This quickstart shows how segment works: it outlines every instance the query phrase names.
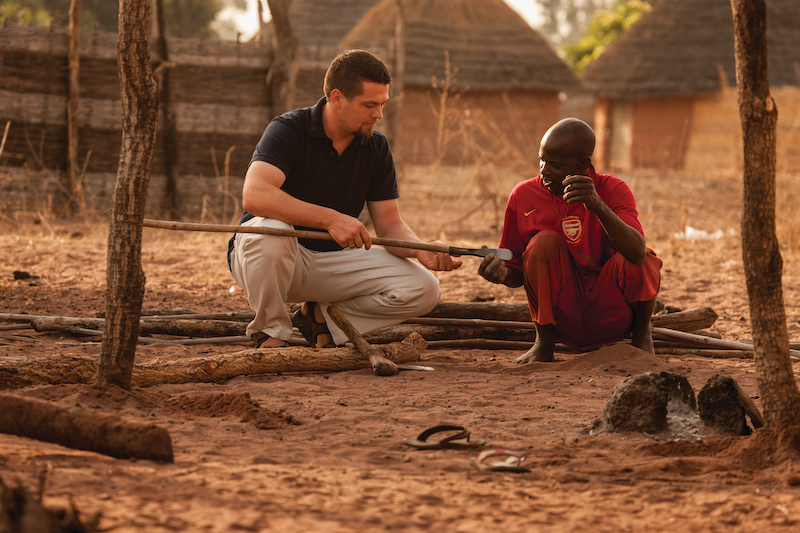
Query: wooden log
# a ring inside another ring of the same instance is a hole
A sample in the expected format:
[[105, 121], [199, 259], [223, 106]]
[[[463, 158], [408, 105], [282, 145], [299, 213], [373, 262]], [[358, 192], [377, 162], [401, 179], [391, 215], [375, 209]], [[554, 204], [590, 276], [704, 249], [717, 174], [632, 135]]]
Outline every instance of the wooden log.
[[367, 341], [374, 344], [378, 344], [388, 341], [395, 342], [401, 340], [413, 332], [419, 333], [426, 341], [457, 339], [473, 339], [478, 338], [502, 340], [524, 341], [532, 344], [535, 340], [535, 331], [530, 329], [490, 328], [407, 324], [406, 323], [381, 329], [364, 336]]
[[716, 312], [712, 309], [707, 307], [703, 307], [695, 309], [661, 315], [656, 315], [652, 317], [652, 323], [653, 327], [665, 328], [680, 331], [692, 331], [705, 329], [710, 327], [715, 323], [718, 316]]
[[[428, 349], [445, 349], [449, 348], [470, 349], [503, 350], [527, 350], [532, 346], [532, 342], [528, 341], [514, 341], [477, 338], [473, 339], [455, 339], [428, 341]], [[556, 343], [555, 352], [581, 352], [584, 350], [577, 350], [558, 343]]]
[[527, 303], [488, 303], [484, 302], [476, 303], [446, 302], [439, 302], [430, 313], [424, 315], [424, 317], [435, 318], [463, 318], [531, 322], [530, 312]]
[[[141, 320], [139, 334], [163, 334], [185, 336], [222, 336], [245, 335], [246, 324], [239, 322], [198, 320], [163, 320]], [[98, 318], [46, 317], [32, 319], [31, 324], [36, 331], [71, 331], [75, 328], [85, 328], [94, 329], [103, 327], [105, 319]]]
[[[254, 349], [202, 358], [158, 359], [133, 365], [132, 385], [138, 387], [148, 387], [161, 384], [204, 383], [221, 382], [237, 376], [297, 372], [333, 372], [370, 368], [370, 363], [353, 347], [319, 349], [293, 346], [285, 347]], [[0, 388], [14, 388], [39, 383], [59, 384], [64, 383], [89, 383], [93, 381], [97, 363], [93, 359], [55, 356], [44, 357], [18, 364], [0, 365]], [[378, 350], [382, 355], [395, 363], [409, 363], [418, 361], [428, 342], [418, 335], [411, 335], [402, 342], [381, 346]]]
[[[697, 346], [709, 346], [719, 348], [727, 348], [732, 349], [754, 351], [754, 346], [751, 344], [733, 341], [722, 340], [663, 328], [654, 327], [652, 331], [654, 337], [673, 339], [678, 339]], [[796, 357], [800, 357], [800, 351], [790, 349], [790, 355]]]
[[74, 406], [67, 407], [34, 398], [25, 398], [8, 394], [0, 394], [0, 432], [57, 444], [71, 448], [95, 452], [123, 459], [146, 459], [168, 462], [174, 462], [171, 440], [167, 430], [154, 425], [124, 419], [120, 417]]
[[655, 346], [655, 353], [661, 355], [695, 355], [705, 357], [724, 359], [754, 359], [754, 351], [731, 349], [717, 349], [697, 348], [675, 347], [672, 346], [664, 347]]

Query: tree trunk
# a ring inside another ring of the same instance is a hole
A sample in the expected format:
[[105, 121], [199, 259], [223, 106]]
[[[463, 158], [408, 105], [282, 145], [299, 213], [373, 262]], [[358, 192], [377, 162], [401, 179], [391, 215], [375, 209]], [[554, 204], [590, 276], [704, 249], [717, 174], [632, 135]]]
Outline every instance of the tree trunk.
[[401, 127], [403, 102], [405, 57], [405, 13], [403, 0], [395, 0], [397, 11], [395, 23], [395, 36], [394, 41], [392, 83], [390, 89], [391, 98], [386, 107], [385, 113], [386, 127], [386, 135], [391, 151], [396, 152], [398, 148], [398, 139]]
[[166, 170], [165, 192], [162, 207], [165, 218], [172, 219], [176, 217], [178, 168], [177, 161], [177, 129], [175, 115], [171, 104], [170, 71], [169, 57], [164, 15], [163, 0], [155, 0], [156, 18], [157, 51], [160, 61], [157, 68], [160, 72], [160, 106], [164, 122], [161, 132], [163, 137], [164, 159]]
[[117, 48], [123, 110], [122, 137], [117, 180], [112, 199], [107, 258], [106, 319], [104, 326], [102, 349], [96, 377], [97, 384], [114, 384], [129, 390], [137, 341], [145, 278], [141, 263], [141, 247], [142, 227], [156, 134], [158, 106], [158, 90], [152, 76], [149, 47], [150, 31], [150, 0], [121, 0], [119, 12], [119, 36]]
[[777, 108], [768, 90], [766, 0], [731, 0], [735, 37], [736, 73], [740, 114], [744, 144], [744, 199], [742, 223], [742, 238], [743, 260], [748, 293], [755, 352], [755, 366], [762, 405], [768, 426], [775, 427], [780, 421], [788, 419], [792, 424], [800, 424], [800, 394], [794, 379], [790, 358], [788, 332], [781, 285], [782, 263], [775, 227], [776, 165], [776, 138]]
[[267, 78], [267, 84], [271, 93], [272, 105], [272, 115], [276, 116], [292, 109], [294, 102], [294, 83], [295, 59], [297, 47], [297, 40], [292, 31], [289, 15], [291, 0], [267, 0], [272, 17], [273, 37], [273, 60]]
[[81, 0], [71, 0], [69, 14], [69, 42], [68, 59], [69, 71], [67, 113], [67, 174], [68, 178], [67, 203], [64, 211], [69, 214], [75, 214], [78, 210], [83, 210], [86, 217], [78, 158], [78, 126], [77, 122], [80, 93], [79, 77], [80, 67], [80, 55], [79, 51], [80, 35]]

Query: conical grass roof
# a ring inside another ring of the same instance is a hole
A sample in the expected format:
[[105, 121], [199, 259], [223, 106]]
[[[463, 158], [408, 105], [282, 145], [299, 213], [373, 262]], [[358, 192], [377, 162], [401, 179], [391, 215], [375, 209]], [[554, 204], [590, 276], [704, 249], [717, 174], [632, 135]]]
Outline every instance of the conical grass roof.
[[[579, 84], [572, 72], [556, 54], [548, 42], [502, 0], [402, 0], [406, 23], [404, 82], [410, 86], [430, 86], [433, 75], [442, 80], [445, 74], [445, 50], [449, 53], [451, 69], [458, 69], [454, 86], [479, 91], [526, 89], [562, 91], [578, 88]], [[339, 42], [340, 46], [351, 48], [389, 48], [395, 36], [397, 5], [395, 0], [383, 0], [364, 15], [360, 22]]]
[[[630, 29], [615, 40], [600, 57], [585, 68], [580, 77], [584, 87], [598, 95], [622, 98], [674, 95], [691, 95], [718, 91], [725, 85], [736, 87], [732, 12], [729, 0], [660, 0], [649, 13], [645, 13]], [[767, 0], [768, 64], [770, 83], [772, 87], [800, 85], [800, 0]]]

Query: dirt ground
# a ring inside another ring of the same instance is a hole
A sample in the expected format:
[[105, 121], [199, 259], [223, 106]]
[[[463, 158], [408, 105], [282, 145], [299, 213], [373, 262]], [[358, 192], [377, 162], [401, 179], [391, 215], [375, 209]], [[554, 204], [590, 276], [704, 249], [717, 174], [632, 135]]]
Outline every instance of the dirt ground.
[[[760, 430], [750, 437], [723, 435], [705, 427], [693, 413], [672, 413], [668, 430], [660, 433], [608, 433], [593, 429], [617, 383], [636, 373], [668, 371], [683, 374], [697, 393], [713, 375], [732, 376], [759, 405], [753, 360], [646, 354], [623, 343], [585, 354], [559, 353], [555, 363], [512, 364], [520, 350], [427, 349], [420, 360], [434, 372], [404, 371], [394, 377], [376, 377], [371, 371], [245, 376], [214, 384], [163, 385], [127, 391], [74, 384], [40, 384], [2, 391], [115, 414], [167, 428], [173, 441], [175, 463], [121, 460], [9, 435], [0, 435], [0, 479], [35, 490], [38, 472], [46, 471], [45, 506], [65, 508], [72, 501], [84, 517], [99, 512], [102, 531], [261, 531], [306, 532], [400, 531], [509, 532], [732, 531], [737, 532], [796, 531], [800, 522], [800, 452], [779, 443], [786, 434]], [[720, 315], [714, 327], [724, 339], [750, 342], [749, 315], [739, 240], [741, 184], [735, 176], [640, 172], [621, 176], [633, 187], [649, 244], [663, 260], [661, 300], [682, 309], [710, 306]], [[104, 308], [106, 233], [104, 222], [0, 222], [0, 313], [93, 317]], [[497, 245], [507, 191], [525, 176], [514, 170], [405, 168], [401, 176], [401, 211], [420, 236], [462, 246]], [[144, 232], [143, 265], [147, 278], [144, 308], [248, 311], [245, 295], [235, 288], [225, 262], [226, 235], [182, 233], [148, 229]], [[798, 174], [779, 178], [778, 231], [784, 258], [784, 296], [791, 341], [800, 342], [800, 190]], [[13, 358], [71, 354], [97, 358], [102, 347], [95, 339], [21, 331], [0, 331], [0, 365], [15, 365]], [[491, 285], [476, 275], [478, 259], [467, 257], [461, 270], [439, 274], [444, 301], [524, 302], [524, 292]], [[464, 425], [486, 445], [423, 451], [405, 446], [401, 441], [441, 422]], [[139, 345], [136, 362], [230, 353], [248, 348], [247, 344], [178, 346], [163, 344]], [[526, 451], [528, 473], [479, 472], [469, 461], [488, 446]], [[272, 423], [253, 423], [252, 409], [272, 415]], [[25, 271], [36, 277], [15, 281], [13, 271]]]

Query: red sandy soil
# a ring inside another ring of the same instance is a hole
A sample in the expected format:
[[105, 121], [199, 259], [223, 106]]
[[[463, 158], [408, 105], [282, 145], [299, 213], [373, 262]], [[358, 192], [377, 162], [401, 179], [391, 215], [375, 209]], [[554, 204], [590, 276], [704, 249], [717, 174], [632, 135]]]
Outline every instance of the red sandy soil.
[[[131, 390], [45, 383], [6, 392], [113, 413], [166, 428], [172, 436], [175, 464], [121, 460], [9, 435], [0, 435], [0, 477], [35, 491], [38, 471], [46, 468], [45, 506], [65, 508], [71, 499], [84, 516], [101, 512], [100, 528], [115, 531], [260, 531], [305, 532], [402, 531], [509, 532], [732, 531], [736, 532], [797, 531], [800, 523], [800, 453], [785, 444], [787, 432], [759, 430], [751, 437], [725, 436], [703, 426], [692, 413], [674, 413], [665, 433], [607, 433], [591, 429], [617, 384], [628, 376], [644, 372], [674, 371], [687, 377], [696, 392], [715, 374], [734, 377], [759, 405], [753, 360], [651, 355], [620, 343], [586, 354], [557, 354], [557, 363], [512, 364], [520, 350], [425, 350], [420, 363], [436, 368], [434, 372], [404, 371], [393, 377], [376, 377], [371, 371], [247, 376], [216, 384], [170, 385]], [[622, 176], [634, 188], [649, 244], [664, 261], [661, 298], [666, 304], [684, 309], [709, 305], [721, 316], [714, 327], [725, 339], [750, 342], [749, 315], [739, 240], [741, 182], [732, 176], [640, 173]], [[0, 234], [0, 312], [92, 317], [104, 309], [106, 231], [103, 224], [49, 221], [3, 224]], [[496, 170], [408, 169], [401, 175], [402, 212], [422, 237], [464, 246], [497, 245], [505, 196], [521, 174]], [[233, 282], [225, 264], [226, 235], [178, 233], [148, 229], [144, 231], [143, 264], [147, 279], [144, 307], [212, 312], [249, 310], [242, 291], [229, 292]], [[778, 228], [784, 259], [784, 297], [791, 341], [800, 339], [800, 287], [797, 176], [782, 176]], [[101, 346], [77, 337], [0, 331], [0, 364], [11, 364], [8, 358], [70, 354], [98, 357]], [[476, 275], [478, 259], [467, 257], [461, 271], [438, 274], [445, 302], [489, 298], [499, 302], [524, 301], [524, 292], [490, 285]], [[464, 425], [486, 445], [424, 452], [405, 446], [401, 440], [443, 422]], [[485, 446], [526, 450], [529, 473], [483, 473], [469, 465]], [[137, 348], [137, 362], [235, 352], [249, 347], [245, 344], [176, 346], [157, 344]], [[690, 241], [674, 235], [687, 226], [723, 237]], [[14, 270], [26, 271], [39, 278], [14, 281]]]

